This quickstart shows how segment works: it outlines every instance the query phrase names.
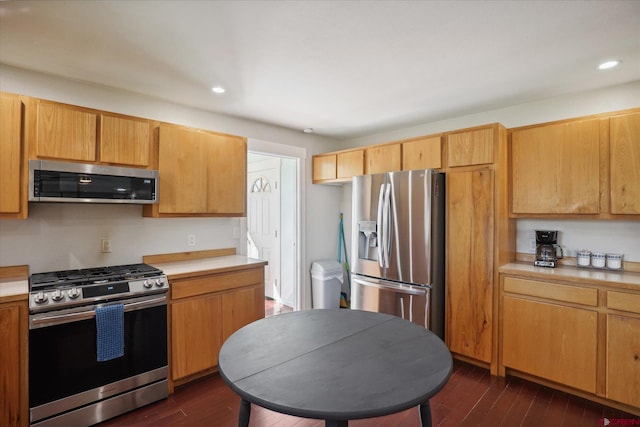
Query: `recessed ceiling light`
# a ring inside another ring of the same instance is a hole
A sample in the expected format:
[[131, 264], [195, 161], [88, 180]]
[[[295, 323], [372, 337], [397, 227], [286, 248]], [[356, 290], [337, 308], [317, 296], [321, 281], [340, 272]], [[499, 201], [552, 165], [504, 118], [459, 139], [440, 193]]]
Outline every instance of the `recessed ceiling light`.
[[215, 86], [211, 88], [214, 93], [220, 94], [224, 93], [226, 91], [223, 87], [219, 86]]
[[305, 128], [303, 131], [303, 132], [308, 134], [313, 133], [313, 128]]
[[600, 64], [598, 67], [599, 70], [604, 70], [613, 68], [619, 65], [621, 61], [619, 60], [610, 60]]

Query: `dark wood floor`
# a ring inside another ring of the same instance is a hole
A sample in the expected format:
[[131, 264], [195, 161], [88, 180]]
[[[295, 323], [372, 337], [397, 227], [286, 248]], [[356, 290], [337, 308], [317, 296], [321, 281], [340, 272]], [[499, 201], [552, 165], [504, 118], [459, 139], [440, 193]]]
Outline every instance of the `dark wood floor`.
[[293, 311], [293, 308], [280, 303], [272, 299], [267, 298], [265, 301], [265, 317]]
[[[431, 399], [433, 426], [484, 426], [488, 427], [505, 426], [547, 426], [589, 427], [603, 425], [602, 419], [632, 419], [640, 424], [640, 417], [635, 416], [516, 378], [493, 378], [486, 370], [460, 362], [455, 362], [452, 376], [442, 391]], [[179, 388], [167, 399], [105, 422], [100, 427], [162, 427], [166, 426], [215, 427], [236, 426], [240, 400], [224, 383], [217, 373], [209, 377]], [[299, 418], [280, 414], [252, 405], [250, 427], [323, 427], [324, 421]], [[370, 419], [351, 421], [348, 425], [358, 427], [419, 427], [418, 409], [414, 408], [397, 414]]]

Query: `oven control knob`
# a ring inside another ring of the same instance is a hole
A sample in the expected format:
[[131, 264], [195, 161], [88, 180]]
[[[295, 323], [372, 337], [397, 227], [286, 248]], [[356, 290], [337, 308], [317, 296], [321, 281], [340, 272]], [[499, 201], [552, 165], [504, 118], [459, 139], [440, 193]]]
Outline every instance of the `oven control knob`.
[[155, 282], [156, 286], [159, 287], [163, 287], [164, 284], [162, 280], [160, 279], [156, 279]]
[[60, 289], [56, 289], [52, 294], [51, 297], [53, 301], [60, 301], [64, 299], [64, 296], [61, 290]]
[[153, 283], [149, 282], [148, 280], [144, 280], [143, 283], [143, 287], [149, 289], [153, 287]]
[[74, 299], [75, 299], [80, 296], [80, 291], [76, 288], [74, 287], [69, 290], [68, 293], [67, 292], [69, 298]]
[[34, 300], [35, 302], [39, 304], [45, 303], [48, 299], [47, 295], [43, 292], [39, 292], [35, 295]]

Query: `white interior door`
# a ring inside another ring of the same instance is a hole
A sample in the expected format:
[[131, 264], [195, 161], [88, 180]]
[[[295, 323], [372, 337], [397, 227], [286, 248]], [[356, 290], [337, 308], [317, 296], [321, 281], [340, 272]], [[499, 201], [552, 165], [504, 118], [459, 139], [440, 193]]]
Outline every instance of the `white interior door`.
[[247, 185], [248, 203], [247, 228], [248, 249], [247, 253], [249, 257], [259, 258], [268, 262], [265, 272], [265, 296], [281, 302], [280, 253], [280, 159], [274, 157], [248, 164]]

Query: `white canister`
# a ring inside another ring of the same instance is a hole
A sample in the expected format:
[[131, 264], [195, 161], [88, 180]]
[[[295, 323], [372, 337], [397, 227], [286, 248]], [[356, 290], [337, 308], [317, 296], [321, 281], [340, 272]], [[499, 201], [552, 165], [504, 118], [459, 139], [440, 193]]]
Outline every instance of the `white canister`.
[[595, 252], [591, 254], [591, 264], [593, 267], [600, 268], [604, 268], [605, 266], [606, 255], [603, 253], [597, 253]]
[[613, 269], [621, 269], [622, 267], [622, 255], [620, 254], [606, 254], [606, 264], [608, 268]]
[[582, 250], [577, 252], [577, 265], [580, 266], [584, 267], [585, 266], [589, 266], [591, 262], [590, 257], [591, 259], [591, 252], [587, 250]]

